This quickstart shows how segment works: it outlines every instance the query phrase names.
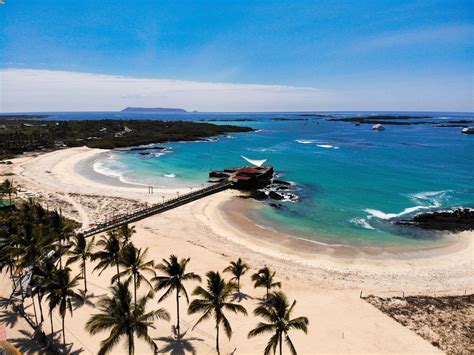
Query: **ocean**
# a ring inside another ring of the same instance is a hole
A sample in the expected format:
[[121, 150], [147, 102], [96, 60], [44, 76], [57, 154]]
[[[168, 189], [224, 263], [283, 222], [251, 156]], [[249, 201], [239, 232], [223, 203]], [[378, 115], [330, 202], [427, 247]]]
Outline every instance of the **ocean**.
[[[128, 183], [158, 186], [201, 186], [207, 182], [209, 171], [246, 164], [241, 155], [254, 159], [266, 159], [275, 169], [280, 179], [293, 183], [288, 191], [281, 191], [286, 197], [283, 201], [258, 202], [248, 213], [263, 225], [301, 237], [324, 243], [377, 246], [429, 245], [445, 240], [446, 234], [418, 231], [393, 225], [389, 219], [406, 218], [420, 212], [461, 206], [474, 207], [474, 136], [462, 134], [460, 127], [446, 128], [434, 127], [430, 124], [414, 125], [385, 125], [385, 131], [373, 131], [370, 124], [355, 125], [348, 122], [328, 121], [327, 117], [307, 116], [302, 113], [196, 113], [165, 114], [104, 112], [71, 113], [51, 113], [50, 119], [147, 119], [211, 121], [216, 124], [226, 123], [253, 127], [255, 132], [225, 135], [204, 141], [180, 143], [163, 143], [164, 151], [151, 150], [145, 156], [136, 151], [116, 151], [94, 163], [94, 169], [99, 173], [114, 177]], [[381, 114], [398, 115], [432, 116], [424, 121], [474, 120], [474, 113], [399, 112], [315, 112], [314, 114], [336, 118]], [[277, 202], [282, 206], [275, 208], [269, 202]]]

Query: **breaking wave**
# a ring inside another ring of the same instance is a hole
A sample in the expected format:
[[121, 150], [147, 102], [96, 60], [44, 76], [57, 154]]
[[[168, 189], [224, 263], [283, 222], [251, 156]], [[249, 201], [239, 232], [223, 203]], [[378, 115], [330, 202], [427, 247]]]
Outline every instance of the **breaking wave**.
[[403, 216], [421, 210], [433, 209], [441, 207], [442, 201], [446, 198], [446, 194], [451, 190], [445, 190], [441, 191], [430, 191], [417, 193], [413, 194], [409, 194], [408, 197], [411, 201], [417, 204], [417, 206], [409, 207], [398, 213], [387, 213], [374, 209], [369, 208], [363, 210], [366, 212], [370, 214], [366, 217], [369, 219], [373, 218], [373, 217], [386, 220], [395, 218]]
[[362, 228], [370, 230], [375, 230], [375, 228], [370, 225], [366, 219], [360, 218], [354, 218], [350, 220], [351, 223]]
[[315, 140], [310, 140], [298, 139], [294, 141], [300, 144], [313, 144], [317, 146], [318, 147], [328, 149], [339, 149], [339, 147], [328, 144], [323, 143]]

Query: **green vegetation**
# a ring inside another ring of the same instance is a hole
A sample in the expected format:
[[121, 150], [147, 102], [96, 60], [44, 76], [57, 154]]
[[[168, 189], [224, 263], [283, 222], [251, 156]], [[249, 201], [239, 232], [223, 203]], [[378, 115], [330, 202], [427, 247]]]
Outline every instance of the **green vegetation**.
[[166, 142], [199, 140], [226, 133], [237, 132], [248, 132], [253, 130], [248, 127], [242, 127], [227, 125], [216, 125], [208, 123], [184, 121], [130, 120], [100, 120], [62, 121], [11, 119], [0, 118], [0, 160], [5, 159], [24, 152], [46, 149], [55, 149], [63, 147], [70, 147], [85, 146], [93, 148], [111, 149]]
[[266, 291], [266, 297], [268, 300], [270, 288], [271, 289], [276, 287], [281, 288], [281, 282], [274, 282], [276, 272], [271, 272], [271, 270], [267, 267], [265, 267], [259, 270], [258, 271], [258, 272], [252, 275], [252, 281], [254, 281], [254, 286], [255, 288], [260, 287], [265, 287]]
[[241, 305], [234, 303], [229, 300], [234, 292], [237, 290], [237, 285], [231, 281], [227, 282], [218, 272], [211, 271], [206, 274], [207, 284], [206, 288], [199, 286], [193, 291], [193, 295], [199, 297], [191, 302], [188, 312], [190, 314], [203, 313], [194, 326], [199, 324], [203, 320], [213, 317], [215, 321], [216, 335], [216, 351], [220, 355], [219, 330], [222, 323], [226, 335], [230, 339], [232, 335], [232, 329], [229, 321], [224, 312], [227, 311], [247, 315], [246, 309]]
[[95, 334], [104, 330], [110, 329], [110, 335], [101, 342], [100, 355], [109, 353], [112, 349], [119, 341], [121, 337], [127, 337], [126, 341], [129, 355], [134, 354], [135, 350], [134, 336], [144, 339], [156, 353], [157, 351], [157, 346], [152, 338], [148, 333], [149, 328], [154, 328], [153, 323], [154, 319], [160, 319], [169, 320], [169, 313], [163, 308], [148, 312], [145, 311], [147, 303], [152, 300], [154, 295], [152, 290], [134, 304], [131, 299], [131, 294], [129, 290], [129, 281], [123, 283], [119, 283], [110, 287], [111, 292], [111, 296], [104, 296], [99, 301], [99, 309], [102, 313], [94, 314], [86, 324], [86, 328], [91, 334]]
[[283, 349], [283, 335], [285, 338], [285, 342], [290, 349], [292, 355], [297, 355], [295, 347], [289, 336], [288, 332], [293, 329], [300, 330], [306, 333], [309, 322], [306, 317], [298, 317], [291, 320], [291, 315], [296, 303], [296, 301], [289, 305], [286, 295], [281, 292], [273, 292], [268, 298], [266, 302], [254, 310], [254, 314], [263, 318], [267, 323], [262, 322], [258, 323], [257, 327], [250, 331], [248, 335], [249, 338], [257, 336], [266, 333], [273, 333], [264, 351], [265, 355], [275, 354], [277, 346], [279, 349], [279, 354], [282, 355]]
[[240, 292], [240, 280], [243, 275], [247, 272], [249, 268], [247, 264], [246, 264], [239, 258], [236, 262], [232, 261], [229, 266], [222, 271], [231, 273], [234, 277], [230, 280], [232, 281], [236, 280], [237, 282], [237, 292], [241, 293]]
[[[75, 232], [75, 224], [64, 218], [60, 212], [47, 210], [31, 199], [17, 204], [17, 210], [0, 212], [0, 273], [6, 272], [12, 283], [13, 291], [8, 302], [14, 305], [39, 335], [39, 341], [44, 341], [48, 353], [59, 354], [60, 348], [72, 350], [66, 342], [65, 325], [67, 313], [74, 317], [73, 311], [86, 304], [93, 294], [87, 294], [86, 263], [96, 262], [94, 270], [112, 269], [115, 275], [110, 281], [109, 294], [101, 297], [97, 303], [97, 309], [84, 326], [92, 334], [108, 331], [108, 335], [100, 344], [99, 354], [112, 353], [119, 341], [125, 340], [130, 355], [135, 353], [135, 338], [145, 340], [156, 353], [158, 349], [155, 339], [163, 339], [152, 336], [148, 331], [155, 329], [157, 320], [171, 320], [167, 309], [156, 307], [154, 290], [140, 293], [141, 297], [137, 297], [137, 291], [143, 283], [150, 288], [155, 282], [155, 292], [163, 291], [158, 303], [172, 294], [176, 294], [177, 324], [173, 335], [178, 343], [182, 341], [179, 320], [179, 298], [183, 294], [189, 303], [188, 295], [183, 283], [201, 282], [200, 276], [188, 269], [190, 258], [178, 259], [174, 254], [163, 260], [160, 265], [147, 258], [147, 249], [136, 248], [131, 240], [135, 234], [134, 227], [124, 226], [116, 229], [101, 237], [97, 243]], [[245, 298], [235, 282], [225, 280], [217, 270], [206, 273], [206, 287], [196, 286], [192, 294], [195, 298], [189, 304], [188, 313], [200, 315], [193, 328], [205, 320], [211, 319], [215, 322], [217, 354], [220, 353], [219, 333], [222, 326], [227, 337], [231, 338], [233, 331], [226, 313], [247, 314], [247, 310], [238, 302]], [[279, 348], [281, 355], [283, 337], [292, 354], [297, 354], [288, 332], [292, 329], [307, 331], [308, 320], [304, 317], [290, 318], [296, 302], [289, 304], [285, 295], [280, 292], [274, 292], [259, 300], [254, 314], [263, 317], [266, 323], [260, 322], [255, 329], [250, 331], [249, 338], [266, 333], [273, 333], [264, 351], [267, 355]], [[265, 267], [254, 274], [255, 287], [265, 286], [268, 290], [281, 284], [275, 280], [275, 273]], [[233, 280], [239, 281], [249, 268], [240, 258], [224, 270], [233, 274]], [[43, 301], [48, 307], [51, 334], [48, 340], [43, 330]], [[53, 323], [53, 314], [58, 314], [61, 320], [62, 342], [55, 338]], [[34, 319], [25, 311], [32, 309], [34, 313]], [[146, 275], [155, 276], [154, 278], [147, 280]], [[61, 260], [67, 256], [64, 266]]]
[[186, 272], [186, 268], [191, 258], [184, 258], [179, 261], [175, 255], [170, 255], [169, 260], [163, 259], [162, 263], [157, 266], [157, 269], [163, 273], [163, 276], [159, 275], [152, 280], [156, 282], [155, 291], [166, 289], [166, 291], [159, 300], [159, 302], [168, 297], [174, 290], [176, 293], [177, 319], [176, 332], [179, 338], [180, 334], [180, 316], [179, 299], [181, 291], [185, 296], [187, 303], [189, 303], [189, 298], [186, 290], [183, 284], [184, 281], [197, 281], [201, 282], [201, 277], [193, 272]]
[[17, 192], [16, 186], [14, 184], [12, 180], [7, 179], [2, 183], [0, 185], [0, 196], [7, 196], [8, 198], [9, 205], [12, 205], [13, 201], [12, 200], [12, 196], [16, 194]]

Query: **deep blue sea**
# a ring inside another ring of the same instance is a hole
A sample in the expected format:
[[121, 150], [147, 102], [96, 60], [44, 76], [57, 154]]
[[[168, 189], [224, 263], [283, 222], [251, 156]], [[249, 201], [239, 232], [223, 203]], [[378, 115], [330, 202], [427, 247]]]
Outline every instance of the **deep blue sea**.
[[[216, 124], [228, 123], [253, 127], [255, 132], [220, 136], [211, 141], [161, 144], [168, 150], [143, 156], [136, 152], [115, 152], [94, 166], [98, 172], [118, 177], [123, 181], [156, 186], [201, 185], [207, 181], [209, 170], [244, 165], [241, 155], [254, 159], [268, 159], [282, 179], [294, 183], [290, 192], [297, 195], [297, 200], [282, 201], [282, 208], [278, 209], [264, 203], [258, 210], [260, 222], [302, 237], [335, 244], [398, 245], [432, 243], [443, 237], [434, 233], [420, 233], [396, 227], [388, 221], [392, 218], [407, 217], [423, 211], [460, 206], [474, 207], [474, 135], [461, 134], [461, 128], [440, 128], [429, 125], [386, 125], [384, 131], [373, 131], [370, 125], [329, 121], [321, 117], [300, 116], [303, 113], [228, 113], [138, 114], [110, 112], [52, 113], [50, 119], [106, 119], [218, 120]], [[335, 118], [377, 114], [430, 116], [434, 118], [419, 120], [445, 122], [449, 120], [474, 119], [474, 113], [396, 112], [322, 112]], [[293, 119], [308, 119], [304, 121], [274, 121], [275, 117]], [[256, 120], [249, 122], [234, 121], [242, 119]]]

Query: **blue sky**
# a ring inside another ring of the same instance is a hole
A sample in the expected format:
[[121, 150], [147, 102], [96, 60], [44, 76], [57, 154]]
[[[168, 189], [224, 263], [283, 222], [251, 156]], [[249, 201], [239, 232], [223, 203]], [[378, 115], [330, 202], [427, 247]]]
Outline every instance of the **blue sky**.
[[[0, 38], [1, 66], [2, 70], [17, 69], [14, 75], [24, 76], [25, 69], [71, 72], [138, 78], [172, 79], [178, 81], [214, 83], [240, 83], [243, 90], [250, 90], [245, 84], [259, 84], [274, 86], [313, 88], [325, 94], [317, 98], [313, 107], [310, 100], [288, 102], [287, 109], [376, 109], [472, 111], [473, 67], [473, 6], [471, 1], [400, 1], [394, 0], [358, 1], [330, 0], [308, 1], [99, 1], [52, 1], [6, 0], [6, 5], [0, 5]], [[2, 110], [20, 109], [21, 97], [11, 97], [9, 81], [5, 79], [2, 91]], [[262, 107], [245, 107], [245, 100], [239, 98], [241, 106], [228, 106], [234, 110], [274, 110], [276, 99], [266, 101]], [[192, 103], [199, 108], [207, 110], [225, 110], [226, 106], [213, 108], [211, 100]], [[419, 101], [413, 99], [414, 93], [420, 93]], [[25, 89], [24, 96], [33, 94]], [[116, 105], [125, 103], [122, 99]]]

